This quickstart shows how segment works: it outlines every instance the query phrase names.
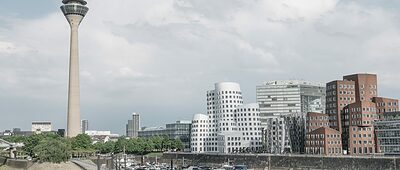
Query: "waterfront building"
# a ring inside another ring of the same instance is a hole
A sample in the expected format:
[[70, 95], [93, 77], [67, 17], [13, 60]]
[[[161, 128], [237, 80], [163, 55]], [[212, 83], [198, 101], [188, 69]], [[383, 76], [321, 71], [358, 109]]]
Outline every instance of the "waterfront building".
[[184, 151], [190, 151], [190, 139], [191, 125], [191, 121], [186, 121], [180, 120], [182, 121], [177, 121], [174, 123], [166, 124], [166, 126], [164, 127], [143, 127], [138, 133], [138, 137], [146, 137], [159, 136], [163, 137], [164, 136], [169, 138], [170, 139], [179, 139], [182, 143], [184, 146]]
[[191, 135], [191, 151], [197, 153], [211, 152], [220, 153], [254, 152], [260, 150], [261, 146], [261, 135], [259, 106], [256, 103], [243, 105], [242, 93], [239, 84], [230, 82], [215, 83], [215, 89], [207, 91], [207, 115], [201, 114], [197, 114], [193, 117]]
[[217, 153], [217, 149], [218, 143], [217, 138], [211, 137], [216, 133], [210, 133], [215, 131], [215, 125], [211, 125], [211, 121], [207, 115], [203, 114], [195, 114], [192, 121], [191, 136], [191, 152], [198, 153], [202, 153], [206, 152], [205, 146], [206, 144], [209, 146], [213, 146], [212, 150]]
[[47, 121], [34, 121], [36, 122], [32, 122], [31, 131], [36, 134], [41, 134], [43, 132], [50, 132], [52, 131], [52, 127], [51, 122]]
[[398, 103], [398, 99], [385, 98], [381, 97], [373, 97], [372, 100], [372, 102], [376, 103], [376, 109], [378, 116], [379, 120], [383, 120], [384, 118], [384, 113], [391, 112], [397, 112], [399, 108]]
[[[344, 117], [342, 112], [343, 112], [344, 107], [345, 107], [350, 104], [355, 102], [355, 82], [353, 81], [348, 80], [344, 79], [345, 80], [337, 80], [327, 83], [326, 88], [327, 86], [326, 93], [326, 113], [329, 115], [330, 127], [339, 131], [342, 132], [342, 120]], [[344, 123], [348, 124], [348, 121], [344, 121]]]
[[319, 128], [308, 133], [307, 132], [305, 150], [306, 154], [311, 154], [330, 155], [342, 155], [342, 151], [341, 136], [340, 132], [334, 129], [324, 126]]
[[60, 7], [62, 11], [69, 23], [71, 31], [70, 42], [70, 57], [69, 74], [68, 97], [68, 102], [67, 125], [67, 137], [73, 137], [77, 136], [80, 132], [80, 96], [79, 73], [79, 63], [78, 40], [78, 29], [81, 22], [89, 9], [85, 5], [88, 3], [84, 0], [63, 0], [62, 3], [65, 4]]
[[386, 98], [378, 97], [377, 76], [374, 74], [354, 74], [352, 75], [344, 76], [342, 80], [337, 80], [327, 83], [327, 104], [326, 111], [330, 118], [330, 126], [342, 133], [342, 147], [345, 154], [348, 153], [354, 155], [359, 155], [372, 154], [377, 152], [373, 122], [381, 119], [382, 115], [389, 110], [394, 111], [398, 110], [398, 100]]
[[88, 120], [81, 120], [81, 133], [84, 134], [85, 134], [86, 131], [89, 130], [89, 124]]
[[330, 127], [329, 120], [329, 115], [321, 113], [319, 113], [309, 112], [308, 114], [307, 112], [306, 125], [306, 132], [309, 133], [321, 127]]
[[283, 116], [272, 116], [267, 119], [268, 121], [262, 128], [263, 133], [262, 134], [263, 151], [269, 153], [281, 154], [282, 153], [304, 153], [305, 131], [304, 129], [305, 125], [305, 121], [301, 113], [293, 113]]
[[275, 116], [268, 119], [267, 119], [264, 126], [263, 125], [262, 138], [263, 148], [265, 152], [270, 153], [289, 153], [292, 151], [291, 148], [289, 130], [285, 117]]
[[286, 122], [286, 126], [288, 127], [289, 131], [289, 135], [291, 151], [293, 153], [303, 153], [306, 151], [304, 150], [305, 144], [305, 137], [306, 133], [305, 126], [306, 128], [305, 121], [306, 123], [306, 118], [303, 113], [294, 113], [287, 116], [285, 116]]
[[127, 121], [129, 122], [126, 125], [126, 136], [129, 137], [138, 137], [139, 134], [138, 134], [140, 130], [140, 115], [137, 113], [132, 113], [132, 119]]
[[260, 106], [261, 124], [263, 128], [263, 139], [265, 151], [271, 153], [285, 153], [289, 152], [304, 153], [304, 145], [306, 130], [306, 113], [311, 112], [325, 113], [325, 85], [321, 83], [317, 83], [305, 81], [287, 80], [289, 81], [272, 81], [266, 82], [262, 85], [257, 86], [257, 101]]
[[400, 153], [400, 112], [385, 112], [381, 121], [374, 122], [374, 127], [377, 140], [377, 152], [392, 155], [399, 155]]
[[302, 113], [304, 118], [308, 112], [314, 112], [325, 113], [325, 85], [321, 83], [317, 83], [305, 81], [287, 80], [289, 81], [270, 81], [256, 87], [257, 101], [260, 106], [261, 119], [261, 123], [264, 125], [267, 120], [269, 116], [280, 116], [289, 115], [293, 113]]

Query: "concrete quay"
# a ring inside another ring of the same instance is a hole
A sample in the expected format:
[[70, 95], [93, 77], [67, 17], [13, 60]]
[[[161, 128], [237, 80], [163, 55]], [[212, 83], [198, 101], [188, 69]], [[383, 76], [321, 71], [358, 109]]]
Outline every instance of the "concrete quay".
[[333, 156], [305, 155], [284, 155], [262, 154], [197, 154], [173, 152], [163, 153], [162, 161], [167, 162], [173, 160], [175, 166], [188, 166], [193, 165], [217, 167], [227, 164], [228, 161], [238, 165], [241, 164], [247, 165], [249, 169], [262, 170], [272, 170], [277, 169], [281, 170], [285, 169], [290, 170], [378, 170], [376, 169], [385, 170], [400, 170], [400, 157], [376, 156]]

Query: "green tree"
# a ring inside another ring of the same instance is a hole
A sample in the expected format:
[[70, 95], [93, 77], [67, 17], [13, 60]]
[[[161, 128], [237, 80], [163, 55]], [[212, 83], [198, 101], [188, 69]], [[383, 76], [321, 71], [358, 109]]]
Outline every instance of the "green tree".
[[102, 142], [98, 142], [93, 145], [94, 149], [95, 149], [101, 153], [103, 154], [110, 153], [114, 151], [115, 142], [109, 141], [104, 143]]
[[25, 138], [25, 141], [23, 141], [24, 145], [23, 149], [26, 153], [32, 157], [36, 156], [35, 155], [34, 151], [34, 147], [36, 147], [42, 140], [47, 139], [61, 139], [61, 137], [59, 135], [51, 133], [41, 133], [43, 134], [38, 134], [32, 135], [28, 137]]
[[33, 148], [33, 152], [36, 154], [38, 159], [42, 162], [46, 162], [59, 163], [64, 162], [68, 160], [71, 152], [71, 147], [70, 143], [66, 140], [61, 138], [46, 138], [42, 140], [41, 140], [38, 145]]
[[124, 147], [126, 151], [126, 147], [128, 144], [128, 139], [127, 139], [124, 137], [120, 137], [117, 141], [116, 143], [115, 141], [114, 149], [114, 153], [120, 153], [124, 151]]
[[168, 150], [171, 149], [172, 143], [168, 136], [163, 136], [162, 145], [162, 151]]
[[148, 138], [143, 142], [145, 142], [144, 149], [146, 153], [147, 153], [151, 152], [155, 150], [155, 145], [153, 141], [154, 140], [152, 140], [149, 138]]
[[37, 135], [32, 135], [28, 137], [24, 143], [24, 145], [23, 150], [28, 153], [31, 157], [32, 157], [36, 156], [34, 155], [34, 151], [33, 150], [35, 146], [39, 145], [40, 141], [42, 141], [43, 140], [45, 136], [41, 134]]
[[172, 143], [172, 149], [176, 149], [181, 151], [182, 150], [184, 149], [184, 146], [181, 140], [179, 139], [181, 138], [179, 138], [175, 139]]
[[138, 149], [137, 153], [141, 155], [147, 154], [148, 153], [154, 150], [154, 145], [152, 141], [150, 140], [152, 139], [140, 138], [139, 138], [137, 139], [138, 143]]
[[78, 134], [77, 136], [71, 139], [72, 149], [75, 150], [90, 150], [92, 146], [92, 141], [90, 137], [86, 134]]
[[26, 136], [14, 135], [12, 136], [8, 136], [1, 138], [9, 142], [17, 143], [24, 142], [25, 142], [27, 138]]
[[126, 152], [130, 154], [136, 154], [138, 151], [138, 147], [139, 147], [137, 138], [132, 138], [134, 139], [129, 139], [126, 145]]
[[154, 145], [154, 149], [157, 151], [161, 151], [163, 149], [162, 146], [163, 148], [162, 144], [163, 138], [159, 136], [154, 136], [150, 138], [152, 141]]

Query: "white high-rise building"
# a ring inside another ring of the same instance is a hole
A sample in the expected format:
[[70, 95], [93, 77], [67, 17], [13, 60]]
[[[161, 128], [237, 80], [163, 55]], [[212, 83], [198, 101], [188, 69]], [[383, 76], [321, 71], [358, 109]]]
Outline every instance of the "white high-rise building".
[[207, 115], [201, 114], [196, 114], [193, 119], [192, 123], [191, 142], [191, 151], [196, 153], [211, 152], [227, 153], [242, 152], [254, 152], [260, 149], [261, 143], [261, 139], [260, 116], [258, 104], [251, 104], [243, 105], [242, 95], [239, 84], [231, 82], [215, 83], [215, 89], [207, 92]]
[[272, 81], [266, 82], [262, 85], [257, 86], [257, 101], [260, 105], [261, 118], [262, 122], [269, 116], [274, 116], [289, 115], [293, 113], [304, 113], [304, 117], [307, 112], [314, 112], [325, 113], [325, 96], [326, 92], [325, 84], [321, 83], [317, 83], [305, 81], [289, 80], [287, 81]]
[[132, 113], [132, 120], [128, 120], [128, 123], [126, 125], [126, 136], [129, 137], [138, 137], [138, 133], [140, 129], [140, 115], [137, 113]]

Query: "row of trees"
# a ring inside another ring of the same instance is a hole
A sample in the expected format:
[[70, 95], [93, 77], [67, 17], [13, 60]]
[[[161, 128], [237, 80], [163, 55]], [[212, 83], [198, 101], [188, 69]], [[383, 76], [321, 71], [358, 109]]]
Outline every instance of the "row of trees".
[[87, 153], [100, 153], [104, 154], [111, 153], [119, 153], [124, 152], [130, 154], [138, 154], [143, 155], [152, 152], [160, 152], [168, 150], [182, 150], [184, 146], [179, 139], [172, 140], [167, 137], [163, 137], [157, 136], [149, 138], [141, 138], [127, 139], [123, 137], [119, 138], [116, 142], [111, 141], [103, 143], [104, 142], [98, 142], [94, 144], [89, 136], [85, 134], [81, 134], [73, 138], [63, 138], [58, 135], [49, 133], [50, 134], [40, 134], [29, 136], [15, 136], [5, 137], [4, 139], [10, 142], [24, 143], [24, 147], [22, 148], [22, 152], [34, 158], [36, 158], [43, 162], [49, 162], [58, 163], [67, 161], [72, 155]]
[[90, 153], [90, 152], [94, 153], [96, 151], [92, 147], [92, 142], [89, 136], [84, 134], [81, 134], [76, 137], [72, 138], [63, 138], [56, 134], [50, 133], [44, 134], [39, 134], [28, 136], [13, 136], [5, 137], [4, 139], [10, 142], [19, 143], [24, 143], [24, 146], [20, 152], [33, 158], [36, 158], [43, 162], [49, 162], [58, 163], [67, 161], [73, 153], [80, 152]]
[[183, 150], [184, 146], [180, 139], [170, 139], [167, 137], [156, 136], [148, 138], [131, 138], [133, 139], [120, 138], [115, 142], [110, 141], [105, 143], [99, 142], [94, 144], [94, 148], [98, 151], [103, 154], [110, 153], [119, 153], [124, 152], [130, 154], [138, 154], [143, 155], [152, 152], [160, 152], [168, 150]]

